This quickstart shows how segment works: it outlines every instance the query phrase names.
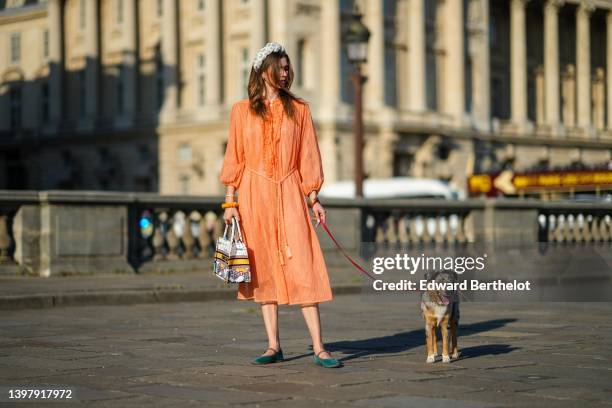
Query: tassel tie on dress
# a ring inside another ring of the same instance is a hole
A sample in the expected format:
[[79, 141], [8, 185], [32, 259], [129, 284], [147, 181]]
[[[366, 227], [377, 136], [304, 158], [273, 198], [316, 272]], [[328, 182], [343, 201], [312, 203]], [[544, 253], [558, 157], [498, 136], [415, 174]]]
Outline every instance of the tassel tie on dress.
[[286, 235], [283, 209], [284, 209], [283, 201], [282, 184], [297, 168], [293, 168], [288, 173], [278, 180], [274, 179], [275, 170], [280, 167], [280, 159], [279, 144], [281, 136], [281, 128], [284, 110], [279, 97], [269, 103], [269, 112], [271, 112], [271, 119], [263, 120], [263, 144], [264, 166], [264, 174], [252, 168], [248, 167], [250, 171], [267, 179], [276, 184], [277, 212], [278, 225], [277, 232], [278, 253], [280, 264], [285, 266], [285, 260], [282, 249], [284, 245], [287, 258], [292, 258], [291, 250], [288, 244]]

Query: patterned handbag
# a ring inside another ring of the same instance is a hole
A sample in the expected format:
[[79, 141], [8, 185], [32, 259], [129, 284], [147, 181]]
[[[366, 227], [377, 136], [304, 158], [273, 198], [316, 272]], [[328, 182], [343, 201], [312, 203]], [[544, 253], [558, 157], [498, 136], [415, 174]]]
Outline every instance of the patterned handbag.
[[[223, 236], [217, 238], [215, 254], [213, 264], [213, 270], [215, 275], [227, 283], [251, 282], [250, 266], [246, 244], [244, 242], [238, 221], [232, 216], [232, 226], [230, 238], [226, 238], [229, 225], [226, 224], [225, 230]], [[236, 239], [235, 233], [236, 229], [238, 232], [238, 239]]]

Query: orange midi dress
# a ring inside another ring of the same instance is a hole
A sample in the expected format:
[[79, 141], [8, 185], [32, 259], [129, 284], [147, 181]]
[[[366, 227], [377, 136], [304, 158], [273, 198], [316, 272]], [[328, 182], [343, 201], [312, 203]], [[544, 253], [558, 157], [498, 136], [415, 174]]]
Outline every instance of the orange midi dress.
[[219, 179], [224, 184], [234, 186], [238, 191], [240, 222], [251, 265], [251, 283], [239, 283], [237, 299], [284, 304], [298, 304], [317, 303], [332, 300], [332, 295], [328, 273], [318, 238], [312, 223], [306, 197], [315, 189], [318, 193], [324, 181], [320, 152], [309, 105], [294, 100], [295, 118], [291, 119], [285, 112], [280, 97], [268, 104], [270, 114], [265, 121], [251, 110], [248, 98], [236, 102], [231, 108], [228, 142]]

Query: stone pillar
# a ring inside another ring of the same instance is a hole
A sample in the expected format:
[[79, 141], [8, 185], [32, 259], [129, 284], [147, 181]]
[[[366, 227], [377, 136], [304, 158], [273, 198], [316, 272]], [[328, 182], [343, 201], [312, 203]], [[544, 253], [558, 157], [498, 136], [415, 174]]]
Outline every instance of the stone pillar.
[[340, 91], [340, 15], [339, 0], [326, 0], [321, 3], [321, 20], [320, 25], [321, 41], [320, 60], [325, 61], [325, 65], [320, 65], [320, 74], [321, 82], [319, 106], [320, 107], [319, 116], [320, 120], [327, 121], [335, 120], [335, 111], [339, 105]]
[[489, 23], [489, 0], [471, 0], [468, 4], [467, 19], [467, 24], [469, 35], [468, 49], [472, 64], [472, 72], [471, 76], [472, 80], [472, 115], [476, 126], [479, 130], [486, 131], [490, 131], [490, 74]]
[[138, 29], [137, 0], [128, 0], [124, 2], [124, 20], [126, 23], [124, 26], [125, 34], [127, 38], [126, 44], [127, 52], [123, 55], [124, 75], [125, 109], [124, 116], [131, 122], [135, 119], [137, 99], [138, 63], [138, 57], [137, 52], [138, 48], [137, 41], [138, 36], [137, 29]]
[[592, 104], [593, 108], [592, 117], [592, 121], [594, 128], [600, 131], [604, 130], [605, 112], [605, 73], [604, 68], [598, 67], [595, 71], [595, 75], [592, 82]]
[[[295, 51], [293, 48], [294, 44], [293, 42], [289, 42], [290, 40], [288, 36], [288, 22], [290, 19], [288, 13], [288, 4], [291, 4], [285, 0], [269, 0], [269, 21], [275, 22], [270, 25], [270, 41], [280, 42], [289, 52], [291, 56]], [[262, 27], [265, 27], [265, 22], [262, 20]], [[262, 3], [262, 12], [264, 7]]]
[[384, 90], [385, 86], [384, 79], [384, 13], [382, 1], [368, 1], [366, 10], [364, 10], [365, 23], [371, 33], [368, 45], [368, 60], [366, 66], [366, 74], [368, 79], [364, 87], [364, 104], [367, 109], [377, 111], [384, 106]]
[[408, 76], [408, 106], [410, 110], [418, 112], [426, 110], [426, 98], [425, 61], [426, 56], [425, 51], [425, 0], [410, 0], [407, 8], [408, 32], [407, 72]]
[[511, 112], [512, 122], [522, 128], [527, 120], [527, 70], [526, 39], [525, 6], [528, 0], [511, 0], [510, 7], [510, 17], [511, 33], [510, 37], [511, 47]]
[[60, 0], [50, 0], [48, 3], [47, 23], [49, 39], [49, 60], [48, 58], [49, 68], [48, 86], [49, 96], [49, 114], [50, 124], [54, 129], [61, 123], [62, 119], [63, 92], [62, 87], [63, 66], [62, 55], [62, 31], [63, 27], [62, 20], [62, 9]]
[[445, 86], [444, 96], [445, 95], [444, 107], [445, 113], [452, 115], [457, 119], [461, 121], [465, 108], [464, 57], [463, 0], [445, 0], [446, 3], [444, 7], [446, 19], [444, 28], [446, 57], [445, 66], [445, 84], [452, 84], [452, 86]]
[[535, 103], [536, 117], [536, 123], [539, 125], [543, 125], [545, 122], [545, 90], [544, 69], [542, 65], [539, 65], [535, 71], [535, 89], [536, 99]]
[[558, 15], [559, 9], [563, 4], [565, 0], [547, 0], [544, 6], [544, 60], [545, 92], [546, 120], [547, 124], [555, 128], [559, 125], [559, 51], [558, 28]]
[[[251, 0], [251, 14], [252, 18], [251, 27], [251, 42], [250, 46], [251, 50], [250, 60], [253, 60], [258, 50], [266, 44], [265, 31], [265, 9], [264, 0]], [[286, 45], [281, 43], [284, 47]]]
[[612, 11], [609, 11], [606, 18], [607, 36], [607, 43], [608, 45], [606, 53], [606, 81], [608, 108], [608, 121], [607, 126], [608, 130], [612, 131]]
[[[335, 126], [330, 123], [323, 125], [316, 123], [318, 142], [321, 154], [324, 177], [327, 183], [336, 182], [339, 178], [338, 170], [341, 165], [337, 159], [336, 135], [337, 133]], [[352, 161], [352, 156], [347, 159]]]
[[562, 117], [564, 126], [571, 128], [576, 126], [575, 113], [576, 111], [575, 106], [575, 90], [576, 88], [575, 71], [574, 65], [568, 64], [562, 75], [561, 85], [562, 89]]
[[85, 68], [86, 88], [86, 100], [80, 102], [85, 104], [85, 108], [88, 124], [89, 126], [93, 126], [98, 114], [99, 88], [99, 69], [100, 65], [99, 32], [99, 26], [98, 14], [99, 0], [83, 2], [85, 7], [86, 31], [86, 64]]
[[219, 105], [221, 102], [221, 65], [222, 61], [221, 48], [220, 25], [220, 0], [207, 0], [206, 4], [205, 39], [206, 55], [205, 59], [206, 81], [206, 105]]
[[590, 16], [595, 7], [582, 1], [576, 12], [576, 78], [577, 100], [577, 125], [582, 128], [589, 128], [591, 124], [591, 97], [590, 93], [591, 87], [590, 43]]
[[163, 14], [161, 24], [161, 51], [163, 67], [164, 87], [164, 98], [161, 110], [161, 118], [162, 122], [168, 122], [174, 120], [179, 105], [178, 82], [178, 61], [177, 10], [178, 6], [175, 0], [163, 0]]

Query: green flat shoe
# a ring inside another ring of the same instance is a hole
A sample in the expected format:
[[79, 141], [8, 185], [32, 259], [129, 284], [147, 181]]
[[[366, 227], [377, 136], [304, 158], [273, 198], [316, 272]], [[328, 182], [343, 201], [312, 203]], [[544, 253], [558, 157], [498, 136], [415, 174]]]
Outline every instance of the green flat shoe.
[[258, 365], [274, 363], [278, 362], [282, 362], [284, 359], [283, 352], [282, 354], [282, 349], [276, 350], [272, 348], [269, 348], [265, 351], [270, 350], [274, 350], [275, 354], [267, 356], [262, 356], [258, 357], [251, 361], [251, 364]]
[[332, 358], [327, 359], [323, 359], [318, 356], [322, 353], [327, 351], [326, 350], [322, 350], [314, 356], [313, 357], [314, 363], [325, 368], [333, 368], [340, 367], [341, 365], [340, 361], [337, 360]]

